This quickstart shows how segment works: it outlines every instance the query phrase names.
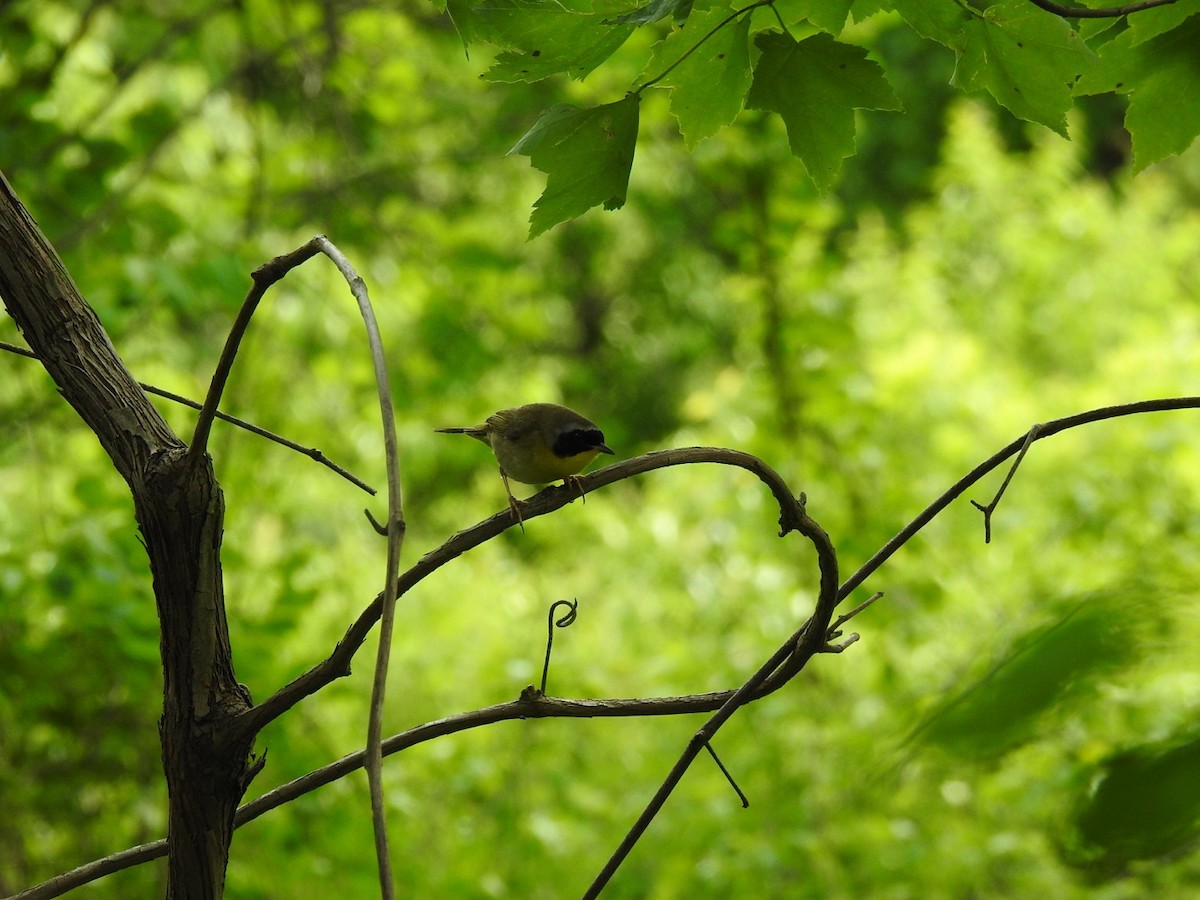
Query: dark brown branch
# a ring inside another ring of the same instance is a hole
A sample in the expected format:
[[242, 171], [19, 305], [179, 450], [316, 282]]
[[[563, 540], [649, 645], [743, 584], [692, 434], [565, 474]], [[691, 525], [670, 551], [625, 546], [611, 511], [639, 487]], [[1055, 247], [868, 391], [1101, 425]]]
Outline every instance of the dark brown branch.
[[[732, 695], [732, 691], [676, 697], [574, 700], [545, 697], [527, 688], [519, 699], [430, 722], [393, 736], [383, 742], [383, 754], [388, 756], [433, 739], [504, 721], [518, 721], [542, 718], [580, 718], [670, 716], [710, 711], [718, 708]], [[167, 854], [167, 840], [161, 839], [121, 851], [71, 870], [13, 896], [10, 900], [48, 900], [115, 872], [161, 858]], [[235, 818], [236, 829], [274, 809], [363, 768], [365, 756], [364, 751], [357, 751], [270, 791], [240, 807]]]
[[[844, 582], [838, 592], [838, 603], [842, 602], [901, 547], [966, 490], [1020, 451], [1027, 443], [1027, 434], [1023, 434], [974, 468], [956, 482], [891, 539]], [[1072, 428], [1105, 420], [1146, 413], [1200, 408], [1200, 396], [1148, 400], [1094, 409], [1047, 422], [1039, 426], [1036, 440], [1041, 440]]]
[[992, 500], [984, 506], [973, 499], [969, 502], [984, 514], [985, 544], [990, 543], [991, 535], [992, 516], [1032, 443], [1036, 440], [1041, 428], [1040, 424], [1034, 424], [1027, 433], [1023, 444], [1007, 474]]
[[1147, 0], [1117, 7], [1105, 8], [1095, 8], [1068, 6], [1057, 3], [1052, 0], [1029, 0], [1033, 4], [1046, 11], [1063, 18], [1116, 18], [1151, 8], [1173, 4], [1177, 0]]
[[215, 370], [208, 393], [199, 414], [189, 451], [194, 460], [206, 452], [208, 436], [241, 340], [260, 301], [270, 287], [285, 276], [289, 271], [321, 252], [321, 236], [314, 238], [298, 249], [275, 258], [252, 272], [252, 285], [232, 326], [224, 348]]
[[[769, 487], [781, 509], [780, 519], [781, 535], [801, 526], [795, 510], [796, 504], [786, 484], [776, 472], [756, 457], [739, 451], [719, 448], [695, 447], [655, 452], [609, 466], [578, 478], [578, 489], [561, 486], [547, 488], [522, 503], [522, 514], [525, 522], [553, 512], [589, 491], [651, 470], [685, 464], [708, 463], [738, 466], [754, 473]], [[349, 627], [330, 655], [242, 716], [240, 726], [253, 735], [298, 702], [338, 678], [349, 674], [351, 660], [380, 616], [384, 597], [380, 593]], [[445, 564], [516, 524], [507, 507], [502, 511], [453, 536], [400, 575], [396, 595], [401, 596]]]
[[813, 615], [798, 631], [787, 639], [693, 736], [657, 791], [584, 894], [585, 900], [597, 897], [662, 808], [696, 757], [728, 719], [740, 708], [772, 685], [778, 686], [795, 675], [816, 654], [825, 648], [829, 623], [837, 602], [838, 574], [835, 550], [827, 534], [807, 515], [803, 495], [781, 514], [794, 517], [793, 528], [809, 539], [816, 549], [821, 577], [819, 594]]
[[[306, 456], [323, 465], [353, 484], [371, 495], [376, 495], [376, 490], [354, 475], [328, 458], [318, 448], [308, 448], [254, 424], [218, 410], [215, 414], [217, 418]], [[139, 386], [147, 392], [199, 411], [202, 405], [193, 399], [138, 381]], [[0, 340], [0, 350], [36, 360], [38, 356], [28, 349]]]
[[234, 814], [254, 769], [248, 765], [253, 737], [230, 736], [229, 727], [250, 704], [248, 693], [237, 681], [232, 664], [220, 566], [224, 500], [208, 458], [189, 459], [183, 445], [121, 361], [94, 312], [80, 294], [61, 261], [5, 179], [0, 176], [0, 296], [30, 346], [63, 395], [95, 435], [130, 488], [138, 524], [150, 564], [161, 635], [164, 699], [160, 731], [168, 798], [168, 831], [171, 843], [167, 896], [173, 900], [220, 897], [224, 882]]
[[[734, 691], [651, 699], [568, 700], [546, 697], [529, 687], [518, 700], [430, 722], [394, 736], [383, 742], [385, 756], [438, 737], [503, 721], [556, 717], [625, 717], [679, 715], [721, 709], [734, 695]], [[1014, 455], [1027, 443], [1024, 434], [965, 475], [883, 547], [836, 591], [838, 603], [844, 599], [946, 506], [977, 481]], [[243, 727], [262, 726], [321, 685], [312, 686], [340, 659], [347, 667], [357, 640], [360, 645], [378, 612], [379, 597], [349, 629], [331, 657], [243, 716]], [[167, 855], [167, 841], [161, 840], [123, 851], [85, 865], [17, 894], [12, 900], [47, 900], [111, 873]], [[265, 813], [362, 767], [364, 754], [360, 751], [287, 783], [238, 808], [234, 827], [239, 827]], [[639, 457], [580, 478], [585, 491], [657, 467], [704, 461], [741, 465], [735, 458], [755, 459], [735, 451], [716, 451], [709, 448], [692, 448]], [[410, 587], [445, 563], [513, 524], [507, 509], [452, 538], [400, 577]], [[1039, 439], [1080, 425], [1140, 413], [1200, 408], [1200, 396], [1146, 401], [1092, 410], [1044, 424], [1039, 431]], [[527, 516], [536, 517], [563, 506], [577, 495], [562, 496], [563, 488], [549, 488], [528, 501]], [[878, 594], [840, 617], [825, 633], [837, 628], [878, 598]], [[853, 635], [840, 645], [826, 645], [823, 652], [839, 652], [853, 642]], [[782, 481], [759, 474], [777, 496]], [[723, 458], [694, 459], [697, 450], [701, 456], [713, 453]], [[807, 625], [792, 637], [804, 635]]]

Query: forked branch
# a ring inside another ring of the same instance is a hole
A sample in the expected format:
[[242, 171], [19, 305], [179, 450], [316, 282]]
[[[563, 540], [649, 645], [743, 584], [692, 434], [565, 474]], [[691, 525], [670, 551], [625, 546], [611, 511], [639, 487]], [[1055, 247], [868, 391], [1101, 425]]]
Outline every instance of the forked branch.
[[[739, 690], [677, 697], [600, 700], [569, 700], [545, 697], [531, 688], [514, 701], [430, 722], [385, 740], [381, 748], [386, 755], [444, 735], [501, 721], [557, 717], [618, 717], [671, 715], [738, 708], [748, 696], [759, 697], [778, 685], [797, 659], [808, 660], [813, 649], [836, 649], [827, 644], [839, 627], [872, 602], [874, 597], [829, 625], [832, 609], [825, 609], [824, 579], [817, 612]], [[608, 467], [579, 479], [585, 492], [655, 468], [702, 462], [743, 466], [763, 479], [781, 504], [781, 531], [798, 530], [788, 488], [771, 469], [749, 454], [714, 448], [691, 448], [653, 453]], [[238, 727], [257, 731], [303, 698], [348, 671], [350, 660], [379, 615], [383, 597], [377, 597], [350, 627], [330, 656], [260, 705], [243, 713]], [[1010, 442], [957, 481], [873, 555], [834, 592], [833, 606], [841, 603], [919, 531], [967, 489], [1032, 443], [1028, 432]], [[48, 900], [107, 874], [166, 854], [166, 841], [158, 841], [121, 852], [86, 865], [16, 895], [21, 900]], [[235, 818], [236, 827], [362, 767], [365, 754], [359, 751], [282, 786], [240, 807]], [[396, 590], [399, 596], [446, 563], [513, 525], [507, 509], [451, 538], [399, 577]], [[1035, 436], [1037, 441], [1079, 426], [1136, 414], [1200, 408], [1200, 397], [1179, 397], [1144, 401], [1095, 409], [1041, 424]], [[579, 495], [561, 488], [548, 488], [529, 500], [523, 510], [527, 521], [558, 509]], [[693, 756], [705, 746], [707, 732], [701, 728], [684, 754]], [[825, 629], [811, 627], [824, 621]], [[745, 690], [757, 682], [757, 690]]]

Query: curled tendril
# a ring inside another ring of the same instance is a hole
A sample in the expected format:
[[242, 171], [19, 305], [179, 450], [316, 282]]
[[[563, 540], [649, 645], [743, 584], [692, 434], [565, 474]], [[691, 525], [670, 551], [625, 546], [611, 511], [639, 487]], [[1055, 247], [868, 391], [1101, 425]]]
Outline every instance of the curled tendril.
[[[578, 603], [577, 599], [569, 600], [559, 600], [552, 604], [548, 611], [547, 628], [547, 642], [540, 691], [544, 696], [546, 689], [548, 673], [555, 626], [563, 628], [573, 624], [576, 619]], [[555, 612], [560, 606], [569, 608], [559, 619], [555, 620]]]

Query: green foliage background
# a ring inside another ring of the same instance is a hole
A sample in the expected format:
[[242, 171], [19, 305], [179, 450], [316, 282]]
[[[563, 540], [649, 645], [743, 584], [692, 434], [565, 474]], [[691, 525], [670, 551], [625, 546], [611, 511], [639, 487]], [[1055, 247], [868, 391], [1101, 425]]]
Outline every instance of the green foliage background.
[[[476, 78], [493, 60], [482, 44], [466, 59], [450, 21], [428, 5], [38, 3], [0, 7], [0, 167], [36, 215], [138, 379], [200, 397], [253, 266], [325, 231], [366, 276], [385, 328], [399, 411], [410, 560], [505, 503], [492, 463], [478, 444], [431, 433], [521, 401], [560, 400], [597, 419], [622, 458], [665, 446], [718, 443], [759, 454], [804, 492], [850, 572], [963, 472], [1037, 421], [1141, 397], [1195, 394], [1200, 351], [1200, 156], [1193, 150], [1130, 178], [1115, 109], [1100, 98], [1067, 116], [1073, 142], [946, 89], [954, 60], [885, 16], [864, 23], [872, 52], [891, 60], [906, 113], [859, 118], [859, 151], [824, 198], [792, 157], [783, 124], [754, 111], [687, 151], [661, 92], [646, 93], [625, 209], [594, 213], [525, 243], [526, 216], [543, 183], [523, 158], [502, 156], [556, 102], [590, 109], [620, 98], [652, 49], [642, 31], [588, 80], [505, 89]], [[752, 802], [744, 811], [713, 767], [698, 764], [611, 885], [612, 897], [1187, 897], [1196, 891], [1197, 561], [1200, 491], [1193, 412], [1102, 423], [1037, 444], [999, 508], [992, 545], [965, 499], [949, 509], [862, 589], [887, 595], [853, 624], [863, 639], [844, 655], [821, 657], [788, 689], [739, 713], [716, 746]], [[688, 467], [617, 485], [468, 554], [401, 600], [390, 693], [392, 730], [513, 697], [538, 677], [549, 603], [577, 596], [580, 621], [557, 637], [549, 691], [562, 696], [647, 696], [733, 687], [807, 615], [816, 582], [810, 550], [777, 537], [770, 500], [748, 474]], [[161, 694], [152, 593], [126, 490], [36, 363], [0, 353], [0, 891], [8, 893], [105, 854], [164, 834], [156, 726]], [[515, 722], [424, 744], [386, 762], [398, 886], [405, 896], [560, 897], [581, 893], [700, 721], [665, 720]], [[364, 495], [304, 458], [224, 426], [211, 446], [229, 505], [224, 566], [237, 673], [259, 699], [321, 658], [380, 587], [383, 547], [363, 521]], [[329, 267], [315, 260], [291, 276], [264, 304], [236, 366], [226, 409], [321, 450], [378, 485], [384, 481], [370, 368], [350, 298]], [[236, 833], [227, 889], [232, 898], [371, 896], [375, 877], [365, 777], [323, 788]], [[370, 645], [352, 676], [299, 706], [261, 737], [270, 757], [253, 795], [361, 747], [365, 735]], [[106, 898], [161, 894], [163, 867], [155, 863], [113, 876], [80, 893]], [[164, 403], [164, 413], [186, 434], [192, 414]], [[1000, 474], [968, 496], [988, 500]]]

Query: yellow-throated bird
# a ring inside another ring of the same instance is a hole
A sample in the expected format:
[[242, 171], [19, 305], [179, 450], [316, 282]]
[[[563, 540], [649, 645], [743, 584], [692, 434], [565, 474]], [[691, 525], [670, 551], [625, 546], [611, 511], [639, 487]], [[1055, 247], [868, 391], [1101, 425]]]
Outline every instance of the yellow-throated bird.
[[579, 487], [577, 474], [600, 453], [613, 454], [606, 444], [603, 433], [594, 423], [569, 408], [549, 403], [533, 403], [498, 411], [479, 426], [434, 429], [438, 432], [466, 434], [490, 446], [498, 462], [512, 512], [517, 522], [522, 521], [518, 503], [509, 486], [509, 478], [527, 484], [543, 484], [563, 479], [565, 485]]

